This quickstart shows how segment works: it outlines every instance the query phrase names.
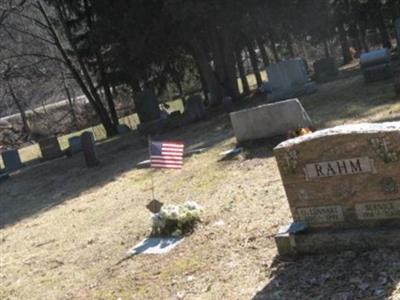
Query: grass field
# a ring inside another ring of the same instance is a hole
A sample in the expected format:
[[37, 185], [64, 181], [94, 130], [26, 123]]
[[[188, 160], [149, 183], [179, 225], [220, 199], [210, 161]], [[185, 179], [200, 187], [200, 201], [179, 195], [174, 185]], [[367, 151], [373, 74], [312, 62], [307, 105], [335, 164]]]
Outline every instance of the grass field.
[[[306, 256], [291, 260], [283, 260], [278, 258], [273, 237], [280, 226], [292, 220], [270, 143], [256, 144], [250, 147], [240, 156], [232, 160], [221, 160], [220, 153], [232, 148], [235, 143], [228, 116], [222, 113], [209, 120], [176, 130], [161, 137], [167, 139], [183, 139], [189, 149], [207, 147], [208, 151], [186, 158], [183, 171], [156, 171], [136, 167], [137, 163], [148, 158], [146, 146], [135, 133], [101, 143], [99, 147], [100, 166], [93, 169], [84, 169], [81, 155], [29, 167], [11, 177], [9, 181], [0, 185], [1, 258], [0, 263], [0, 299], [333, 299], [400, 299], [400, 251], [384, 250]], [[321, 85], [317, 93], [300, 99], [319, 129], [341, 124], [400, 120], [400, 98], [395, 96], [391, 81], [386, 81], [365, 85], [361, 74]], [[151, 176], [154, 176], [156, 199], [166, 203], [179, 203], [190, 199], [202, 205], [205, 211], [201, 223], [193, 234], [169, 254], [161, 256], [137, 256], [120, 263], [127, 250], [150, 234], [150, 215], [145, 207], [151, 198]], [[242, 104], [248, 106], [259, 104], [264, 100], [259, 96]]]

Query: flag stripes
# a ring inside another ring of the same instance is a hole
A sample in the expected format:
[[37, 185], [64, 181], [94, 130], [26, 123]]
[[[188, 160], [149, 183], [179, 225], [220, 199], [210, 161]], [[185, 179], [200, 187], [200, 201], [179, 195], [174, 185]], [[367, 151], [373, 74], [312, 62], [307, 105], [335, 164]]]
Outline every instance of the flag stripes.
[[182, 142], [166, 141], [162, 142], [152, 141], [150, 143], [150, 153], [151, 167], [156, 168], [164, 168], [177, 169], [181, 169], [183, 165], [183, 161], [184, 145]]

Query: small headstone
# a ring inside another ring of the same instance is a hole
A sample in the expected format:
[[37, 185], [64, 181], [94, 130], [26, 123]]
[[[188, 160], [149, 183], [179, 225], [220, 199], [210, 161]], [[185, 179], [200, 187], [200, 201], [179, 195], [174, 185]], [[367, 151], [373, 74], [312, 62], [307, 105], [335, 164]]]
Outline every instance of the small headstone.
[[233, 102], [232, 97], [226, 96], [228, 97], [224, 97], [222, 101], [222, 105], [225, 112], [229, 113], [233, 111]]
[[78, 153], [82, 151], [82, 147], [81, 138], [76, 136], [68, 139], [69, 147], [68, 151], [70, 155], [72, 155]]
[[317, 82], [326, 82], [334, 79], [337, 78], [338, 74], [338, 68], [336, 64], [335, 59], [331, 57], [327, 58], [321, 59], [314, 63], [314, 70]]
[[318, 229], [349, 229], [372, 228], [376, 229], [385, 226], [392, 228], [399, 228], [400, 220], [400, 122], [388, 122], [390, 123], [373, 124], [346, 125], [320, 131], [283, 142], [273, 150], [277, 161], [293, 218], [294, 222], [306, 223], [307, 228]]
[[391, 66], [391, 58], [390, 51], [384, 48], [366, 53], [361, 54], [360, 59], [360, 63], [364, 76], [366, 82], [371, 82], [380, 80], [384, 80], [392, 77], [393, 74]]
[[23, 166], [20, 158], [19, 153], [17, 149], [14, 149], [10, 150], [3, 151], [1, 155], [5, 167], [5, 171], [8, 172], [13, 172], [18, 170], [22, 168], [22, 166]]
[[187, 118], [191, 121], [199, 121], [205, 119], [206, 115], [206, 113], [204, 105], [201, 96], [197, 95], [196, 95], [189, 97], [187, 101], [186, 101], [184, 113]]
[[130, 132], [131, 130], [128, 126], [124, 124], [121, 124], [117, 126], [117, 130], [118, 134], [122, 135]]
[[86, 164], [89, 167], [93, 167], [98, 166], [100, 162], [97, 157], [97, 153], [96, 148], [94, 137], [92, 132], [83, 132], [81, 136], [81, 140], [83, 153], [85, 158]]
[[153, 91], [149, 89], [147, 89], [135, 95], [135, 101], [136, 109], [139, 119], [141, 123], [146, 123], [160, 119], [160, 112], [159, 103], [157, 97]]
[[269, 88], [272, 94], [272, 98], [277, 99], [283, 99], [291, 97], [296, 97], [311, 91], [313, 90], [308, 89], [305, 85], [311, 81], [308, 75], [307, 70], [306, 64], [302, 58], [297, 58], [295, 59], [287, 60], [276, 64], [272, 64], [267, 67], [267, 71], [269, 84]]
[[308, 128], [312, 126], [311, 120], [307, 113], [298, 99], [290, 99], [285, 101], [263, 105], [257, 107], [231, 113], [230, 115], [231, 121], [236, 138], [239, 143], [251, 140], [276, 137], [274, 136], [287, 135], [288, 131], [293, 131], [302, 128]]
[[60, 157], [64, 154], [61, 150], [57, 137], [50, 137], [43, 139], [39, 140], [39, 145], [42, 155], [43, 159], [48, 160], [49, 160]]

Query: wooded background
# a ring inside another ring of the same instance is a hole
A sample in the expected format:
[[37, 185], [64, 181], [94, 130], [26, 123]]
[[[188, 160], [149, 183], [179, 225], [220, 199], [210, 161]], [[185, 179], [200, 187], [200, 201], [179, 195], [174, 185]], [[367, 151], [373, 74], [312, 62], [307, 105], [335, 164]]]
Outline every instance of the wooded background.
[[[47, 103], [68, 99], [72, 121], [70, 130], [77, 130], [80, 125], [74, 115], [75, 97], [85, 95], [97, 121], [103, 125], [109, 137], [114, 135], [121, 116], [117, 107], [134, 107], [135, 95], [146, 88], [153, 89], [160, 98], [166, 100], [184, 96], [200, 90], [210, 107], [219, 107], [224, 96], [229, 96], [238, 101], [251, 92], [246, 74], [254, 73], [258, 86], [262, 85], [261, 71], [270, 64], [293, 57], [302, 56], [309, 64], [318, 58], [332, 56], [344, 64], [351, 62], [359, 53], [378, 47], [393, 48], [395, 39], [394, 22], [400, 15], [400, 4], [398, 0], [250, 0], [246, 1], [234, 0], [203, 1], [195, 0], [75, 0], [52, 0], [42, 1], [20, 0], [3, 0], [0, 5], [0, 117], [20, 112], [23, 125], [21, 130], [29, 136], [32, 132], [24, 112]], [[51, 120], [49, 127], [57, 127], [58, 119]], [[51, 116], [44, 115], [45, 120]]]

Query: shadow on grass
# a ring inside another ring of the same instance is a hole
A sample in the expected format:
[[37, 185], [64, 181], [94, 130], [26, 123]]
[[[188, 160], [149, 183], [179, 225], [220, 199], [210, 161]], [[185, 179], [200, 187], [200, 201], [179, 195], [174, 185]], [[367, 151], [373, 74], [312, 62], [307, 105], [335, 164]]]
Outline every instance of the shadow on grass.
[[[149, 158], [147, 143], [147, 139], [139, 137], [136, 131], [132, 133], [100, 143], [97, 147], [100, 166], [93, 168], [86, 168], [82, 152], [70, 158], [62, 158], [42, 163], [35, 164], [31, 163], [26, 167], [15, 173], [7, 181], [0, 183], [0, 228], [4, 228], [28, 217], [32, 217], [77, 197], [82, 194], [103, 186], [111, 182], [116, 181], [127, 172], [136, 168], [137, 163]], [[220, 116], [208, 121], [198, 123], [158, 136], [160, 140], [182, 139], [189, 149], [214, 147], [214, 145], [232, 137], [232, 133], [226, 122], [226, 116]], [[110, 202], [113, 195], [104, 195], [104, 197], [110, 196]], [[144, 178], [148, 173], [143, 173]]]
[[341, 300], [366, 299], [390, 299], [400, 281], [400, 252], [395, 250], [383, 250], [385, 249], [360, 253], [349, 251], [338, 254], [307, 256], [291, 261], [283, 261], [276, 258], [270, 268], [272, 272], [270, 275], [271, 281], [260, 291], [255, 296], [252, 300], [297, 299], [318, 299]]

